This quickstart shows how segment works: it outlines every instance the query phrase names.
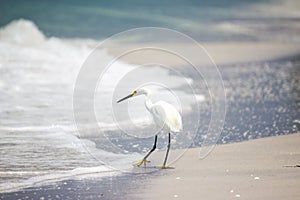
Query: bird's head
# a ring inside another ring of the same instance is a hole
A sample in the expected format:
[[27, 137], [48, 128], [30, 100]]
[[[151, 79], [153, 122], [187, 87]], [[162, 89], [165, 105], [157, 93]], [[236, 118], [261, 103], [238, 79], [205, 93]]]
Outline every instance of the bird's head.
[[150, 93], [151, 92], [147, 89], [142, 87], [143, 88], [139, 88], [133, 91], [132, 93], [125, 97], [117, 101], [117, 103], [119, 103], [129, 98], [136, 96], [143, 95], [143, 94], [145, 95], [149, 95]]

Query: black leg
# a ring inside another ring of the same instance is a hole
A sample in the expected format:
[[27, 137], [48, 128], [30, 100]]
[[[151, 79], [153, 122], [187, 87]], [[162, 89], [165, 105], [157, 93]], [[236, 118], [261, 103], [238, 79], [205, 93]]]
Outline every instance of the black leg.
[[162, 168], [165, 168], [166, 166], [166, 164], [168, 156], [169, 153], [171, 140], [171, 135], [169, 131], [169, 134], [168, 143], [167, 150], [164, 162]]
[[152, 148], [147, 154], [144, 158], [143, 160], [146, 160], [150, 155], [156, 148], [157, 140], [157, 135], [155, 135], [155, 138], [154, 143]]

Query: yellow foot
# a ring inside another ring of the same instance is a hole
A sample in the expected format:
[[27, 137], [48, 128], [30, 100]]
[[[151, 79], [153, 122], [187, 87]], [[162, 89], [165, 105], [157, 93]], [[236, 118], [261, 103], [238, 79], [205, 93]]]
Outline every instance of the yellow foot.
[[148, 161], [145, 159], [142, 160], [134, 164], [134, 166], [138, 166], [138, 167], [144, 163], [145, 168], [146, 167], [146, 163], [149, 163], [151, 161]]

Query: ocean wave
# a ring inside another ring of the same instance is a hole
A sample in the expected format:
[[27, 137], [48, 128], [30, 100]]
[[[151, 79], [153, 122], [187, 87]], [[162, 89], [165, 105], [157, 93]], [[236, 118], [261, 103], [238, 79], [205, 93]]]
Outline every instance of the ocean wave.
[[4, 42], [14, 43], [20, 45], [29, 45], [27, 46], [34, 45], [38, 45], [43, 43], [47, 40], [46, 39], [44, 35], [32, 21], [27, 20], [23, 19], [21, 19], [13, 21], [4, 27], [0, 29], [0, 41], [2, 42], [6, 41]]
[[[0, 124], [0, 130], [5, 131], [22, 132], [29, 131], [33, 132], [46, 130], [54, 125], [59, 126], [66, 131], [73, 132], [76, 128], [74, 125], [72, 109], [73, 103], [73, 93], [77, 76], [81, 68], [86, 64], [91, 64], [96, 66], [102, 60], [113, 60], [112, 64], [97, 83], [95, 93], [95, 115], [99, 124], [94, 124], [87, 120], [82, 125], [85, 130], [94, 130], [99, 127], [105, 130], [118, 129], [118, 123], [124, 125], [127, 119], [122, 122], [115, 122], [112, 109], [115, 89], [126, 76], [133, 72], [132, 76], [137, 78], [142, 77], [148, 82], [154, 83], [159, 89], [152, 87], [157, 92], [153, 97], [155, 101], [163, 99], [175, 105], [181, 112], [191, 110], [194, 103], [198, 101], [195, 95], [173, 88], [179, 88], [184, 85], [190, 88], [193, 83], [192, 79], [180, 76], [174, 69], [173, 73], [171, 68], [164, 68], [157, 66], [138, 66], [126, 63], [119, 60], [115, 60], [114, 57], [108, 54], [106, 49], [97, 48], [97, 52], [98, 58], [90, 63], [89, 56], [95, 49], [96, 45], [101, 41], [95, 41], [84, 39], [67, 40], [62, 38], [46, 37], [38, 27], [31, 21], [23, 19], [12, 21], [12, 22], [0, 29], [0, 69], [1, 73], [0, 90], [3, 101], [0, 101], [0, 108], [3, 108], [0, 119], [7, 122], [4, 124]], [[129, 110], [130, 121], [133, 121], [136, 126], [149, 125], [149, 116], [144, 107], [144, 104], [141, 99], [136, 99], [135, 105], [129, 102]], [[124, 88], [124, 95], [136, 88], [129, 86], [128, 81], [122, 82], [121, 88]], [[169, 88], [176, 90], [177, 96], [170, 92], [164, 92]], [[86, 112], [84, 103], [86, 103], [83, 95], [82, 115]], [[4, 99], [9, 99], [9, 101], [4, 101]], [[160, 85], [155, 82], [161, 83]]]

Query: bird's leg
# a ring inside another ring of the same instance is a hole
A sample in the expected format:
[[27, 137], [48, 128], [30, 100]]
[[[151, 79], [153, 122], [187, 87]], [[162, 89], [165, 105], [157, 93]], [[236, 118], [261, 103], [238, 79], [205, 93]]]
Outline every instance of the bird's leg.
[[147, 159], [150, 155], [156, 148], [157, 140], [157, 135], [155, 135], [155, 137], [154, 144], [152, 148], [146, 155], [142, 160], [134, 164], [135, 166], [139, 166], [144, 163], [144, 166], [146, 166], [146, 163], [150, 161], [147, 161]]
[[161, 168], [164, 169], [168, 168], [166, 166], [166, 164], [167, 160], [170, 148], [171, 140], [171, 135], [169, 131], [168, 144], [166, 154], [163, 165]]

